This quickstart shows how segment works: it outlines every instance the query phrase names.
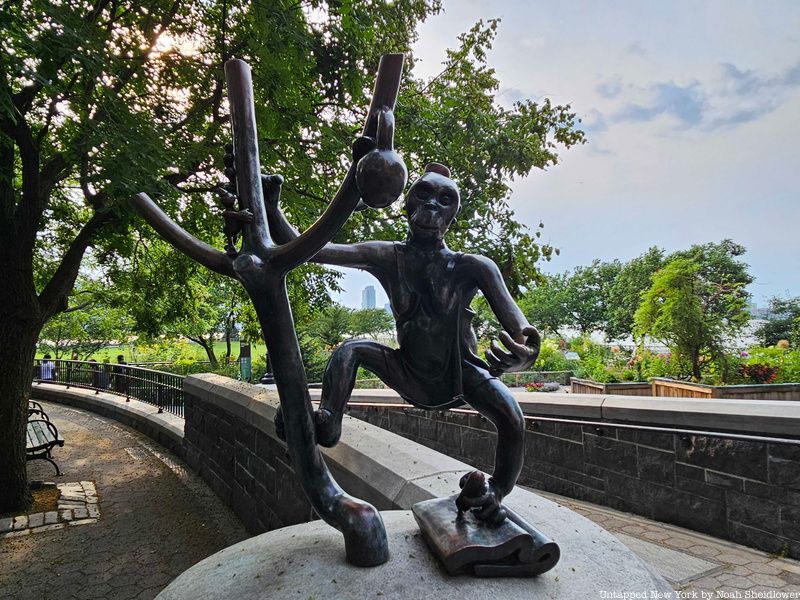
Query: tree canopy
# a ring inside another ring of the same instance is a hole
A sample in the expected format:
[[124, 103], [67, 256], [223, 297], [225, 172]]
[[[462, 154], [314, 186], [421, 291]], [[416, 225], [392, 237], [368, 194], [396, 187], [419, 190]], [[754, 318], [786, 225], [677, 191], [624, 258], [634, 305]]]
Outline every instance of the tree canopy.
[[634, 332], [638, 337], [649, 336], [662, 342], [670, 348], [677, 359], [687, 364], [693, 380], [701, 380], [703, 356], [720, 357], [726, 341], [738, 332], [748, 322], [747, 301], [749, 297], [746, 287], [752, 280], [746, 265], [738, 259], [744, 252], [744, 248], [730, 240], [693, 246], [688, 250], [675, 253], [668, 260], [665, 266], [652, 276], [652, 283], [642, 296], [642, 301], [634, 316]]
[[[0, 21], [0, 190], [0, 263], [7, 283], [0, 292], [0, 357], [8, 375], [0, 386], [0, 434], [0, 508], [18, 507], [27, 497], [22, 450], [24, 403], [30, 388], [30, 366], [38, 333], [48, 320], [67, 307], [85, 252], [92, 246], [99, 265], [121, 269], [139, 260], [139, 251], [151, 245], [148, 230], [132, 219], [127, 200], [134, 192], [147, 191], [184, 229], [213, 244], [221, 225], [211, 192], [220, 175], [223, 142], [229, 138], [222, 65], [234, 55], [252, 64], [263, 169], [285, 175], [284, 198], [288, 214], [303, 229], [324, 209], [344, 169], [343, 161], [362, 115], [381, 53], [410, 51], [419, 24], [441, 8], [437, 0], [338, 2], [235, 1], [188, 3], [178, 1], [116, 2], [82, 0], [66, 3], [27, 0], [4, 3]], [[398, 108], [398, 144], [414, 172], [432, 157], [449, 163], [465, 195], [463, 216], [451, 239], [456, 248], [487, 253], [498, 261], [512, 289], [535, 277], [535, 261], [552, 253], [515, 221], [507, 203], [509, 179], [557, 162], [556, 148], [584, 141], [570, 107], [522, 102], [507, 110], [494, 101], [498, 83], [486, 57], [498, 23], [479, 24], [461, 37], [457, 48], [449, 52], [442, 73], [428, 82], [414, 77], [410, 59]], [[404, 228], [397, 208], [379, 216], [362, 213], [341, 233], [341, 241], [368, 238], [398, 239]], [[310, 286], [300, 286], [297, 299], [316, 293]]]
[[776, 297], [769, 299], [769, 311], [765, 322], [757, 329], [757, 334], [763, 344], [769, 346], [774, 345], [782, 340], [786, 340], [795, 348], [800, 347], [800, 297]]

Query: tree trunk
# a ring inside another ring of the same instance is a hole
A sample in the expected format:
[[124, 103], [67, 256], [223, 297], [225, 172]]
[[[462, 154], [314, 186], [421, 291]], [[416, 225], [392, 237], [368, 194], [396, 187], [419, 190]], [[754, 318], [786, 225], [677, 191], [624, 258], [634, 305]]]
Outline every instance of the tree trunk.
[[225, 336], [226, 350], [225, 361], [227, 365], [230, 361], [232, 351], [231, 342], [234, 325], [233, 316], [229, 315], [228, 319], [226, 320], [225, 331]]
[[692, 374], [694, 382], [699, 382], [702, 377], [700, 367], [700, 355], [699, 351], [692, 351], [691, 355], [692, 367]]
[[211, 337], [209, 342], [202, 338], [199, 338], [198, 341], [205, 351], [207, 355], [207, 357], [213, 368], [218, 368], [218, 360], [215, 353], [213, 343], [213, 337]]
[[28, 507], [31, 501], [27, 475], [25, 452], [26, 442], [27, 405], [30, 395], [33, 373], [33, 362], [40, 326], [37, 322], [23, 321], [16, 315], [3, 310], [0, 314], [0, 513], [21, 511]]

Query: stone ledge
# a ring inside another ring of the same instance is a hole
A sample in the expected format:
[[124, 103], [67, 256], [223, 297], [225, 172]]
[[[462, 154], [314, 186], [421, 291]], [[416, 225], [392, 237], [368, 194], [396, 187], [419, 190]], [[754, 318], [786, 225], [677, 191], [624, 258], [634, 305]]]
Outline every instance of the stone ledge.
[[92, 390], [72, 387], [68, 388], [64, 384], [43, 383], [32, 385], [31, 399], [36, 400], [49, 401], [85, 409], [120, 421], [147, 435], [179, 456], [183, 456], [184, 419], [166, 412], [158, 413], [158, 407], [132, 399], [128, 403], [123, 396], [102, 392], [97, 394]]
[[[333, 448], [321, 448], [327, 463], [342, 487], [349, 493], [373, 503], [381, 509], [410, 508], [416, 501], [457, 493], [460, 476], [473, 467], [401, 436], [345, 415], [342, 428], [342, 440]], [[285, 447], [276, 435], [273, 420], [279, 402], [277, 392], [243, 383], [213, 373], [189, 376], [184, 381], [184, 389], [188, 394], [233, 415], [254, 427]]]
[[[669, 398], [660, 397], [589, 394], [523, 393], [513, 393], [524, 413], [529, 416], [560, 417], [569, 419], [629, 423], [686, 429], [700, 429], [765, 435], [795, 437], [800, 436], [800, 402], [778, 400]], [[357, 390], [352, 393], [352, 403], [403, 404], [411, 408], [400, 396], [391, 390]], [[320, 390], [311, 390], [312, 400], [319, 400]]]
[[720, 399], [670, 398], [659, 397], [606, 396], [602, 406], [603, 420], [619, 422], [631, 422], [683, 428], [787, 436], [800, 436], [800, 402], [775, 400]]

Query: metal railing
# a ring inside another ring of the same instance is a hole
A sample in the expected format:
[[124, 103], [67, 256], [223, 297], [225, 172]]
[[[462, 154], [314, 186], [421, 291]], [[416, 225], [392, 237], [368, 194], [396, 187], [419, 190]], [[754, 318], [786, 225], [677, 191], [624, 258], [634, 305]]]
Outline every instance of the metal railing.
[[34, 362], [34, 381], [38, 383], [56, 383], [72, 387], [91, 389], [97, 393], [104, 392], [114, 393], [125, 397], [126, 401], [132, 398], [158, 407], [160, 413], [164, 411], [184, 417], [185, 396], [182, 388], [183, 376], [151, 369], [116, 363], [100, 363], [92, 361], [55, 360], [37, 359]]

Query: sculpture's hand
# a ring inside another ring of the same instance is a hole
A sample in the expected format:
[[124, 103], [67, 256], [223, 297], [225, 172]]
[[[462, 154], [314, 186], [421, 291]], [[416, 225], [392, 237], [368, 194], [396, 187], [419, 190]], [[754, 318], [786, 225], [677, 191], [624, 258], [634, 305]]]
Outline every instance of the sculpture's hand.
[[497, 487], [492, 478], [486, 484], [482, 473], [476, 472], [470, 472], [462, 477], [460, 484], [462, 491], [456, 500], [456, 504], [459, 511], [474, 509], [474, 514], [477, 519], [493, 524], [500, 524], [507, 516], [507, 512], [502, 506], [503, 495]]
[[533, 325], [523, 328], [522, 333], [526, 338], [525, 344], [518, 343], [505, 331], [500, 332], [499, 339], [508, 350], [504, 350], [496, 341], [492, 341], [490, 349], [485, 351], [485, 356], [490, 366], [490, 371], [492, 375], [496, 376], [504, 372], [522, 371], [531, 366], [535, 361], [539, 354], [541, 343], [541, 338], [539, 333]]
[[281, 191], [284, 180], [282, 176], [277, 174], [266, 175], [262, 173], [261, 176], [261, 180], [265, 205], [268, 208], [273, 208], [279, 205]]

